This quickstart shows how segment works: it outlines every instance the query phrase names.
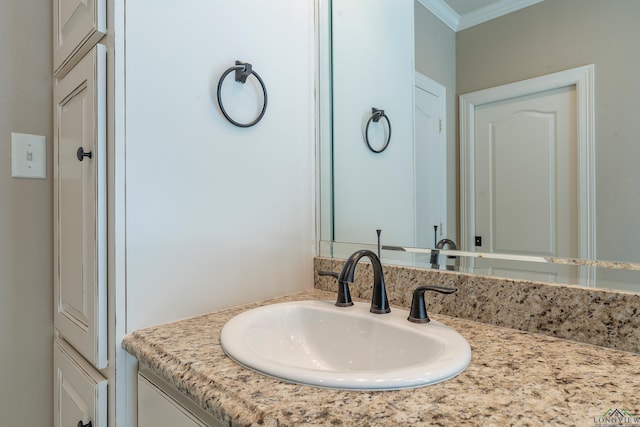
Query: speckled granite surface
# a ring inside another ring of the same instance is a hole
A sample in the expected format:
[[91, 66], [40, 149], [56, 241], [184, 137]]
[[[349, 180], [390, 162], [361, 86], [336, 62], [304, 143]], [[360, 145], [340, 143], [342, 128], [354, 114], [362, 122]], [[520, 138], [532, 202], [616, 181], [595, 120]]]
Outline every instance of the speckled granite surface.
[[[640, 294], [628, 292], [560, 285], [466, 274], [453, 272], [384, 265], [385, 279], [390, 303], [404, 307], [410, 307], [413, 289], [422, 284], [433, 284], [458, 288], [458, 293], [447, 295], [431, 293], [426, 296], [428, 311], [471, 320], [622, 350], [640, 353]], [[314, 263], [315, 288], [334, 292], [338, 289], [334, 278], [316, 275], [319, 270], [341, 271], [343, 260], [317, 257]], [[349, 287], [353, 297], [370, 298], [373, 276], [370, 264], [360, 263], [356, 270], [355, 282]]]
[[[444, 426], [482, 425], [497, 426], [515, 425], [522, 426], [563, 425], [594, 426], [594, 419], [610, 408], [623, 408], [633, 414], [640, 414], [640, 355], [553, 338], [441, 315], [432, 317], [458, 330], [471, 343], [472, 359], [470, 366], [459, 376], [446, 382], [417, 389], [382, 392], [362, 392], [330, 390], [286, 383], [243, 368], [224, 355], [219, 342], [219, 333], [225, 322], [238, 313], [261, 304], [257, 303], [134, 332], [122, 342], [125, 349], [211, 414], [233, 426], [296, 426], [301, 425], [386, 426], [412, 426], [417, 425]], [[335, 293], [312, 290], [265, 302], [270, 303], [300, 299], [334, 299]]]

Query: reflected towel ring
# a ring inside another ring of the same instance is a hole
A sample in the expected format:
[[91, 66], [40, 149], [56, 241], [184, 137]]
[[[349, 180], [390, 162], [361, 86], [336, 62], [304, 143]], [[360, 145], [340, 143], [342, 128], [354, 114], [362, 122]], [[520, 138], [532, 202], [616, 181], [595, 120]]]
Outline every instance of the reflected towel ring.
[[[263, 117], [266, 111], [267, 105], [267, 91], [264, 83], [260, 76], [252, 69], [252, 65], [250, 63], [246, 63], [236, 60], [236, 65], [227, 69], [220, 78], [217, 89], [217, 96], [218, 104], [222, 113], [227, 120], [234, 125], [240, 127], [250, 127], [258, 123]], [[245, 84], [247, 79], [251, 75], [255, 76], [262, 88], [264, 104], [260, 113], [256, 119], [249, 123], [238, 123], [229, 116], [224, 108], [221, 97], [221, 90], [224, 79], [233, 71], [235, 71], [235, 81]]]
[[[377, 153], [381, 153], [386, 150], [390, 142], [391, 136], [391, 126], [390, 121], [388, 117], [384, 112], [384, 110], [378, 109], [374, 107], [372, 110], [372, 116], [368, 119], [365, 130], [365, 141], [368, 147], [372, 152]], [[371, 122], [379, 122], [383, 117], [386, 121], [388, 126], [388, 135], [384, 145], [381, 149], [377, 150], [372, 147], [370, 143], [368, 135], [369, 129]]]

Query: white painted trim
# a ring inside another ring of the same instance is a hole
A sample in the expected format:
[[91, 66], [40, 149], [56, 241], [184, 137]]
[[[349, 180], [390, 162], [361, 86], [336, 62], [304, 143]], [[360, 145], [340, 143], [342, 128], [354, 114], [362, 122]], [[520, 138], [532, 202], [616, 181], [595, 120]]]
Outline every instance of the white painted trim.
[[438, 96], [446, 96], [446, 87], [435, 81], [423, 74], [418, 71], [415, 71], [415, 86], [432, 93]]
[[489, 5], [469, 13], [461, 16], [458, 24], [457, 31], [460, 31], [491, 20], [530, 6], [541, 2], [544, 0], [500, 0]]
[[333, 241], [333, 194], [332, 147], [332, 81], [331, 74], [332, 70], [331, 37], [331, 0], [318, 0], [316, 4], [316, 31], [318, 54], [316, 88], [316, 105], [318, 112], [316, 117], [316, 228], [317, 254], [327, 256], [322, 250], [321, 241]]
[[545, 0], [499, 0], [491, 4], [464, 15], [460, 15], [447, 4], [445, 0], [417, 0], [426, 8], [445, 24], [454, 31], [460, 31], [505, 15], [544, 1]]
[[471, 241], [474, 234], [475, 203], [474, 198], [475, 189], [473, 180], [474, 172], [474, 125], [475, 109], [480, 106], [517, 97], [575, 85], [576, 89], [579, 157], [579, 189], [580, 197], [579, 204], [580, 226], [579, 258], [594, 260], [596, 255], [595, 188], [595, 66], [592, 64], [580, 67], [505, 85], [460, 95], [460, 166], [461, 170], [460, 191], [460, 221], [461, 225], [460, 242], [460, 250], [473, 251]]

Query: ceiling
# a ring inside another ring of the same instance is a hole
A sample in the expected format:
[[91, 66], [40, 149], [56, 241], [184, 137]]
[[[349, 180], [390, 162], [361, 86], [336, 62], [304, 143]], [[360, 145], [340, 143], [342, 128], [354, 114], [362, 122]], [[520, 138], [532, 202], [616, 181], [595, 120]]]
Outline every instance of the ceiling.
[[460, 31], [473, 26], [524, 8], [543, 1], [544, 0], [418, 0], [420, 3], [454, 31]]

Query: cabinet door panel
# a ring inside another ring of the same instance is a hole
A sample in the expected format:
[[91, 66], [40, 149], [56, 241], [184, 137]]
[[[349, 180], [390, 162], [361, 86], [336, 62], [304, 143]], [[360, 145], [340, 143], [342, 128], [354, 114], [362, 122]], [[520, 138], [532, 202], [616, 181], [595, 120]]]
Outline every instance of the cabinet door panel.
[[80, 420], [85, 425], [90, 422], [93, 427], [106, 426], [107, 410], [107, 381], [67, 344], [57, 337], [54, 341], [54, 427], [77, 426]]
[[93, 46], [106, 32], [106, 0], [54, 0], [53, 5], [54, 25], [54, 72], [61, 77], [72, 65], [71, 57], [80, 58], [90, 50]]
[[106, 109], [106, 87], [105, 46], [98, 45], [62, 79], [57, 81], [54, 91], [55, 106], [54, 143], [54, 226], [55, 231], [54, 296], [54, 324], [64, 338], [74, 346], [79, 352], [99, 369], [105, 368], [107, 364], [106, 304], [106, 139], [105, 131]]
[[192, 427], [208, 427], [199, 421], [185, 409], [144, 378], [139, 377], [138, 384], [138, 427], [167, 427], [171, 426]]

